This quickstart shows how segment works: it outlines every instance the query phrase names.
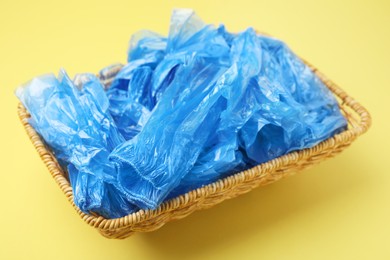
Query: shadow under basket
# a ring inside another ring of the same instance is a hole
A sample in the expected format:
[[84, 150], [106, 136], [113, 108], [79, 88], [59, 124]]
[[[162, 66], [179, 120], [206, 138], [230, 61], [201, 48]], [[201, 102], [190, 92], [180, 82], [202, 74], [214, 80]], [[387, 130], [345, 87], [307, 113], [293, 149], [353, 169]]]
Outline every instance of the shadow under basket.
[[[348, 129], [326, 140], [311, 148], [293, 152], [287, 154], [247, 170], [235, 174], [167, 201], [154, 210], [142, 210], [117, 219], [106, 219], [102, 217], [85, 214], [74, 204], [72, 188], [65, 172], [60, 166], [49, 148], [28, 122], [29, 114], [22, 104], [18, 104], [18, 115], [32, 143], [54, 179], [82, 219], [91, 226], [95, 228], [105, 237], [121, 239], [125, 238], [136, 232], [147, 232], [156, 230], [172, 220], [183, 218], [197, 210], [209, 208], [223, 201], [248, 192], [257, 187], [271, 183], [288, 176], [337, 154], [341, 152], [359, 136], [367, 131], [371, 123], [370, 115], [367, 110], [311, 65], [305, 62], [333, 93], [339, 102], [340, 108], [348, 122]], [[112, 80], [123, 65], [118, 64], [109, 67], [100, 78], [105, 87], [109, 87]]]

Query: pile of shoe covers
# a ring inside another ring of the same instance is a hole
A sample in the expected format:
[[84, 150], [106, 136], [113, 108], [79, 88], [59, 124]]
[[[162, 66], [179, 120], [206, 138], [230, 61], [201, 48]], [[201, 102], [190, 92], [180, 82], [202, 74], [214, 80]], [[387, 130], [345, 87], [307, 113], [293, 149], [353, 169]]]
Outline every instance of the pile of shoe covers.
[[47, 75], [36, 78], [16, 90], [16, 94], [31, 115], [29, 122], [45, 141], [68, 174], [73, 190], [75, 203], [84, 213], [101, 215], [106, 218], [118, 218], [141, 209], [154, 209], [166, 200], [293, 151], [311, 147], [345, 129], [347, 124], [333, 95], [312, 71], [282, 41], [258, 34], [251, 28], [239, 33], [229, 33], [223, 25], [217, 27], [203, 23], [191, 9], [173, 10], [168, 38], [149, 31], [142, 31], [132, 36], [128, 53], [128, 62], [115, 77], [107, 91], [97, 77], [92, 74], [83, 74], [83, 82], [77, 86], [62, 69], [57, 76]]

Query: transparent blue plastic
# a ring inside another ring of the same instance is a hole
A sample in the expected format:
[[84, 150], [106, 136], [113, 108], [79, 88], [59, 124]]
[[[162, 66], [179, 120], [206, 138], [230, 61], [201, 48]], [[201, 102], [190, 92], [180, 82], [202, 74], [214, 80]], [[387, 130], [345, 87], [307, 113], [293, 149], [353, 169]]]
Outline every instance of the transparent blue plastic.
[[[284, 43], [269, 37], [256, 35], [252, 28], [238, 34], [231, 34], [222, 26], [216, 28], [205, 24], [190, 10], [178, 10], [173, 13], [169, 35], [167, 39], [153, 35], [144, 39], [137, 38], [138, 45], [132, 42], [129, 54], [129, 62], [122, 72], [133, 77], [147, 64], [150, 75], [146, 84], [140, 81], [120, 82], [125, 77], [121, 73], [117, 76], [110, 93], [117, 89], [126, 89], [130, 109], [134, 104], [134, 96], [139, 96], [137, 91], [131, 91], [133, 83], [148, 93], [153, 105], [144, 112], [140, 110], [133, 114], [143, 119], [127, 127], [139, 126], [137, 132], [111, 153], [110, 158], [117, 166], [119, 184], [127, 195], [141, 208], [156, 208], [163, 200], [212, 182], [235, 172], [243, 170], [295, 150], [310, 147], [327, 138], [346, 127], [346, 122], [340, 112], [336, 101], [330, 92], [302, 61], [292, 53]], [[143, 44], [153, 42], [166, 43], [166, 49], [162, 51], [162, 44]], [[112, 106], [116, 106], [115, 95], [110, 95]], [[148, 59], [159, 60], [158, 64], [147, 62]], [[138, 55], [142, 49], [147, 53], [145, 57]]]
[[347, 124], [333, 95], [311, 70], [282, 42], [270, 37], [259, 35], [251, 28], [237, 34], [229, 33], [223, 25], [217, 27], [204, 24], [192, 10], [178, 9], [173, 12], [168, 36], [164, 37], [149, 31], [142, 31], [132, 36], [128, 53], [128, 62], [115, 77], [107, 92], [95, 76], [87, 74], [82, 76], [83, 82], [78, 89], [64, 72], [60, 71], [59, 80], [53, 74], [35, 79], [17, 91], [17, 95], [31, 114], [31, 123], [52, 149], [62, 165], [67, 168], [74, 193], [75, 203], [86, 213], [94, 213], [111, 218], [120, 217], [140, 209], [154, 209], [165, 200], [267, 161], [292, 151], [311, 147], [346, 128]]
[[119, 133], [108, 111], [109, 102], [98, 79], [92, 75], [85, 75], [90, 79], [83, 85], [81, 90], [77, 89], [63, 70], [61, 70], [57, 79], [54, 75], [46, 75], [35, 79], [18, 89], [15, 93], [31, 114], [30, 123], [52, 149], [59, 162], [68, 170], [69, 177], [73, 190], [75, 203], [84, 213], [95, 213], [107, 217], [120, 217], [136, 209], [115, 186], [117, 182], [115, 169], [112, 163], [108, 161], [108, 156], [113, 149], [125, 140]]

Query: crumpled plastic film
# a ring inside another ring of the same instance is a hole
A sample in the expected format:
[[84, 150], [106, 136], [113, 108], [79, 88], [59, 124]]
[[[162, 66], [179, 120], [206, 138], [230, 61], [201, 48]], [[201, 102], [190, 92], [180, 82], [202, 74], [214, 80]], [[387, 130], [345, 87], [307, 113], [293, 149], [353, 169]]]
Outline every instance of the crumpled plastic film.
[[[167, 37], [145, 30], [134, 34], [130, 40], [127, 63], [116, 75], [110, 87], [106, 91], [95, 76], [87, 73], [77, 77], [74, 84], [62, 70], [58, 79], [51, 75], [39, 77], [17, 91], [17, 95], [31, 114], [31, 123], [52, 149], [62, 165], [67, 168], [76, 203], [82, 211], [111, 218], [121, 217], [140, 209], [154, 209], [165, 200], [293, 151], [311, 147], [345, 129], [347, 124], [333, 95], [312, 71], [282, 42], [271, 37], [259, 35], [251, 28], [239, 33], [229, 33], [224, 26], [206, 25], [192, 10], [178, 9], [173, 12]], [[107, 80], [111, 69], [104, 69], [100, 74], [102, 80]], [[121, 68], [117, 65], [111, 68]]]
[[116, 173], [113, 164], [108, 161], [108, 155], [114, 148], [125, 140], [119, 133], [108, 111], [109, 103], [102, 86], [98, 79], [92, 75], [85, 75], [89, 80], [83, 85], [81, 90], [77, 89], [63, 70], [60, 70], [58, 79], [53, 75], [47, 75], [37, 78], [17, 89], [16, 94], [21, 101], [31, 114], [30, 123], [52, 149], [59, 162], [68, 169], [69, 177], [74, 193], [74, 201], [81, 210], [88, 213], [95, 213], [108, 217], [120, 217], [137, 208], [122, 196], [120, 191], [115, 187], [116, 181]]
[[[295, 56], [284, 43], [269, 37], [256, 35], [252, 28], [238, 34], [228, 33], [223, 26], [217, 27], [206, 25], [190, 10], [177, 10], [173, 14], [165, 55], [153, 72], [149, 85], [144, 88], [151, 90], [156, 105], [145, 115], [148, 119], [134, 138], [116, 148], [110, 156], [117, 166], [119, 184], [136, 205], [142, 208], [154, 208], [164, 200], [209, 183], [228, 175], [248, 168], [277, 157], [294, 150], [310, 147], [339, 131], [346, 126], [346, 122], [340, 112], [336, 101], [330, 92], [300, 59]], [[167, 80], [163, 77], [171, 72], [175, 68], [173, 76]], [[129, 59], [129, 66], [142, 61]], [[153, 94], [162, 86], [159, 97]], [[129, 57], [133, 56], [130, 48]], [[118, 75], [117, 79], [124, 76]]]

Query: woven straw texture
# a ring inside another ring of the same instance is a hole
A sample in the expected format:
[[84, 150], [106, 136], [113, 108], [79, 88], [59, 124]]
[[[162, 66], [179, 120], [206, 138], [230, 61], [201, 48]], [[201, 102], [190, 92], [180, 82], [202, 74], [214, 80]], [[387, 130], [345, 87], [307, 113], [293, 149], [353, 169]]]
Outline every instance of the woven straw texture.
[[[335, 155], [339, 153], [347, 147], [360, 135], [367, 131], [371, 123], [371, 117], [367, 110], [316, 69], [306, 62], [338, 99], [342, 111], [348, 121], [348, 129], [326, 140], [311, 148], [290, 153], [242, 172], [233, 175], [165, 202], [154, 210], [141, 210], [118, 219], [106, 219], [100, 216], [85, 215], [74, 203], [72, 189], [68, 180], [66, 171], [62, 169], [48, 147], [28, 122], [30, 116], [22, 104], [18, 104], [18, 115], [33, 145], [54, 179], [82, 219], [91, 226], [95, 228], [105, 237], [121, 239], [126, 238], [136, 232], [147, 232], [155, 230], [172, 220], [183, 218], [197, 210], [209, 208], [223, 201], [248, 192], [256, 187], [272, 183]], [[109, 87], [113, 78], [122, 66], [118, 64], [110, 68], [104, 75], [99, 76], [105, 87]]]

